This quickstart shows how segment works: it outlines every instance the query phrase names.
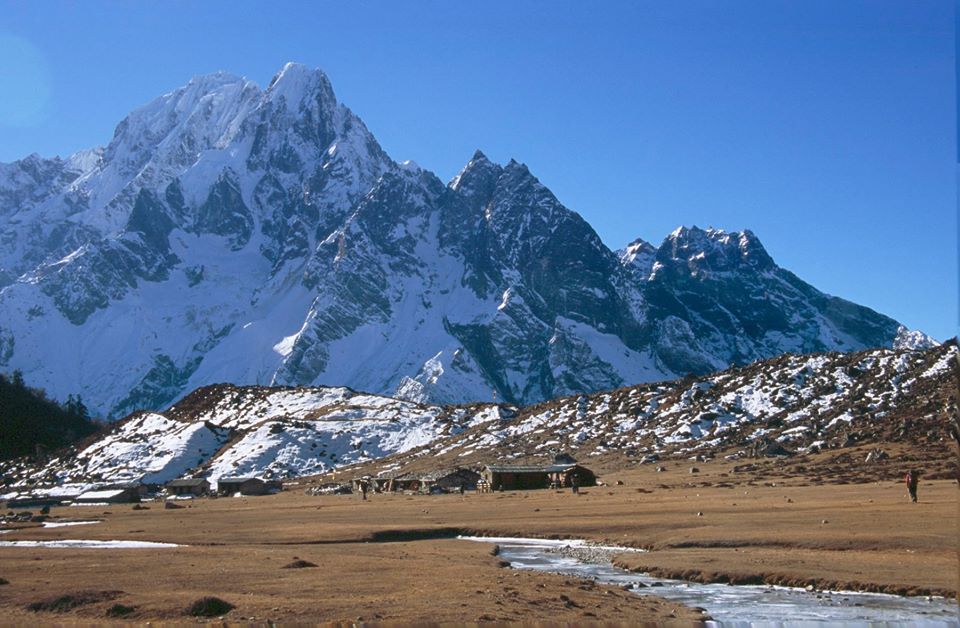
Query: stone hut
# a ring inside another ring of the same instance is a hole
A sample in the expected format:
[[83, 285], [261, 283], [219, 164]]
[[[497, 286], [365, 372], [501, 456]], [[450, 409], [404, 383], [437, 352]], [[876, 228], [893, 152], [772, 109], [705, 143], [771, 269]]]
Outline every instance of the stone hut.
[[509, 465], [497, 464], [485, 466], [481, 477], [487, 482], [492, 490], [518, 490], [568, 487], [572, 485], [573, 477], [577, 477], [580, 486], [593, 486], [597, 483], [595, 474], [587, 468], [575, 463], [571, 464], [527, 465]]
[[233, 495], [239, 493], [243, 495], [263, 495], [280, 490], [280, 483], [276, 481], [266, 481], [262, 479], [253, 477], [222, 477], [217, 482], [217, 493], [220, 495]]
[[199, 496], [210, 492], [211, 485], [208, 480], [201, 478], [184, 478], [171, 481], [166, 486], [168, 494], [173, 495], [190, 495]]

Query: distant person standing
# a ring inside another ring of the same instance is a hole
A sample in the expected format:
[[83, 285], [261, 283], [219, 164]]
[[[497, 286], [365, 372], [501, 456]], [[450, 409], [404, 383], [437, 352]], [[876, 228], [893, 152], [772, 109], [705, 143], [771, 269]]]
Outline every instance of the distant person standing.
[[919, 471], [911, 469], [906, 474], [905, 481], [911, 501], [915, 503], [918, 501], [917, 496], [917, 491], [919, 476]]
[[579, 494], [579, 487], [580, 483], [578, 474], [574, 473], [571, 478], [571, 486], [573, 494]]
[[367, 494], [369, 485], [367, 479], [362, 479], [360, 483], [360, 488], [362, 495], [362, 500], [367, 501]]

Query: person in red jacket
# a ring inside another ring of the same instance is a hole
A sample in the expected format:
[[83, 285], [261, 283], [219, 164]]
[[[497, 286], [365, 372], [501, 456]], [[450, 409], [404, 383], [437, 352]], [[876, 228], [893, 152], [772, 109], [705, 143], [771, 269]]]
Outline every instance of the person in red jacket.
[[912, 502], [917, 502], [917, 492], [919, 473], [917, 470], [908, 470], [905, 479], [910, 497]]

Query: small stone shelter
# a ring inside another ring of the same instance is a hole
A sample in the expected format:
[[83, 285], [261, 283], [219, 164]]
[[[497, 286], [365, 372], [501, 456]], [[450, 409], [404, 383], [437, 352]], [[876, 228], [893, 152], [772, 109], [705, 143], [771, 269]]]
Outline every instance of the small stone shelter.
[[453, 469], [444, 469], [429, 473], [423, 475], [421, 490], [425, 492], [429, 492], [434, 490], [451, 491], [456, 492], [462, 487], [466, 490], [473, 491], [481, 477], [480, 473], [471, 469], [461, 468], [455, 468]]
[[399, 492], [408, 491], [424, 493], [435, 491], [448, 492], [457, 491], [462, 484], [466, 490], [475, 490], [477, 482], [480, 478], [480, 473], [466, 468], [450, 468], [424, 473], [387, 473], [374, 477], [355, 478], [352, 483], [354, 492], [360, 492], [362, 482], [366, 481], [368, 486], [368, 492]]
[[166, 486], [168, 494], [173, 495], [190, 495], [199, 496], [210, 492], [211, 485], [208, 480], [201, 478], [182, 478], [168, 482]]
[[507, 465], [501, 464], [487, 465], [482, 473], [482, 477], [493, 491], [504, 490], [522, 490], [552, 488], [560, 488], [572, 486], [573, 478], [577, 478], [580, 486], [593, 486], [597, 483], [595, 474], [587, 468], [575, 463], [564, 463], [562, 464], [528, 465]]
[[128, 490], [135, 491], [141, 497], [146, 497], [150, 492], [154, 492], [158, 489], [158, 485], [154, 484], [145, 484], [142, 479], [113, 482], [109, 484], [98, 486], [96, 490]]
[[237, 493], [244, 495], [264, 495], [280, 489], [280, 483], [276, 481], [266, 481], [262, 479], [253, 477], [223, 477], [217, 480], [217, 493], [220, 495], [233, 495]]
[[135, 488], [128, 488], [124, 489], [109, 489], [88, 491], [78, 496], [73, 502], [83, 504], [106, 503], [132, 503], [140, 501], [140, 497], [139, 490]]

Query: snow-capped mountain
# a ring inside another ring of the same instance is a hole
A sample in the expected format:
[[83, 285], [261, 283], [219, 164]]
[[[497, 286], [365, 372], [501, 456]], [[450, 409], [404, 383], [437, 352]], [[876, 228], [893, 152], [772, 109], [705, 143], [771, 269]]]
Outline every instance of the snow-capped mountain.
[[90, 408], [106, 417], [163, 407], [188, 391], [211, 383], [333, 385], [439, 403], [492, 400], [520, 403], [709, 371], [789, 351], [854, 350], [903, 342], [930, 344], [882, 314], [821, 293], [775, 264], [752, 233], [680, 228], [657, 247], [639, 240], [620, 253], [609, 250], [581, 217], [561, 204], [522, 163], [493, 164], [479, 150], [449, 185], [411, 163], [391, 161], [359, 118], [337, 101], [327, 77], [320, 71], [288, 63], [265, 88], [223, 72], [197, 78], [137, 110], [120, 123], [110, 144], [63, 159], [32, 156], [0, 167], [0, 370], [18, 370], [57, 399], [79, 393]]

